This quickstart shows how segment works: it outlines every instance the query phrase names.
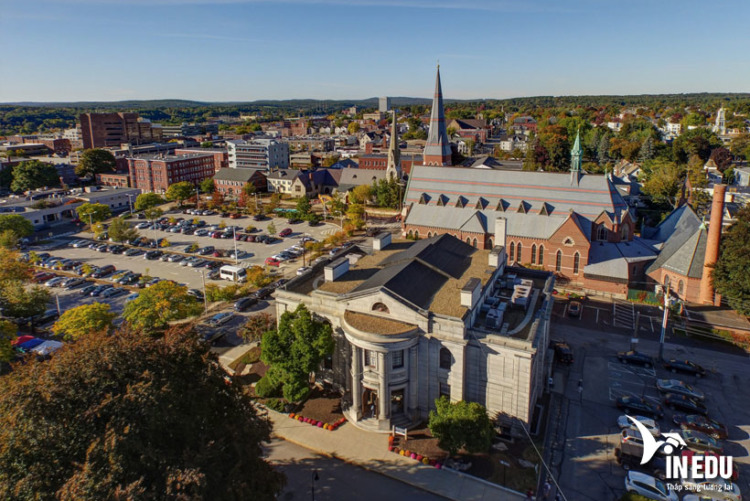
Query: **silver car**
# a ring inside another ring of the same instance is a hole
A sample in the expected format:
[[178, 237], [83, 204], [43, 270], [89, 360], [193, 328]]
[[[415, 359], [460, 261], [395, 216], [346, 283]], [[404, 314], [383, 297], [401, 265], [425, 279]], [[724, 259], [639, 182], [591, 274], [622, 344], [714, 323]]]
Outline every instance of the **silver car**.
[[705, 396], [703, 392], [679, 380], [671, 379], [661, 379], [656, 381], [656, 386], [659, 391], [663, 393], [672, 393], [682, 395], [701, 401], [705, 400]]

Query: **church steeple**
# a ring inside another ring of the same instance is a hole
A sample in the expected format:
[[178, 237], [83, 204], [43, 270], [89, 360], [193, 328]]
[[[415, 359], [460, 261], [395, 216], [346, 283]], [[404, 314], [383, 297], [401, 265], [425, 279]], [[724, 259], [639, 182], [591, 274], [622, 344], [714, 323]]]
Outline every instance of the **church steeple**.
[[580, 144], [580, 128], [577, 132], [576, 138], [573, 147], [571, 151], [571, 184], [578, 184], [580, 177], [582, 162], [583, 151]]
[[400, 153], [397, 128], [396, 109], [392, 110], [393, 116], [392, 127], [388, 155], [388, 159], [386, 173], [386, 177], [389, 179], [401, 180], [401, 171]]
[[429, 132], [423, 156], [423, 165], [448, 166], [452, 165], [451, 160], [451, 149], [447, 133], [443, 106], [441, 82], [438, 64], [435, 88], [431, 112]]

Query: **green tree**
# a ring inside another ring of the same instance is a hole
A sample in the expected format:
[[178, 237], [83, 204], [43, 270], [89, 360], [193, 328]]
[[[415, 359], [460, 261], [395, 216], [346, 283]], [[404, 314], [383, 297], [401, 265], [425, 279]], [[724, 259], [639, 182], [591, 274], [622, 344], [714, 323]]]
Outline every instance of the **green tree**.
[[490, 448], [494, 434], [493, 426], [484, 407], [477, 403], [471, 403], [463, 401], [453, 402], [445, 395], [435, 400], [436, 410], [430, 411], [428, 427], [433, 436], [439, 440], [439, 446], [443, 449], [448, 451], [451, 456], [455, 456], [459, 450], [464, 449], [470, 453], [485, 452]]
[[84, 203], [76, 209], [79, 219], [84, 222], [101, 222], [111, 217], [111, 211], [108, 205], [96, 203]]
[[732, 154], [727, 148], [719, 147], [712, 150], [710, 155], [710, 159], [713, 160], [717, 167], [720, 172], [723, 173], [731, 166], [732, 162]]
[[46, 187], [56, 187], [60, 185], [60, 177], [57, 170], [54, 165], [35, 160], [22, 162], [14, 167], [13, 172], [13, 180], [9, 188], [15, 192], [25, 192]]
[[64, 312], [52, 327], [53, 332], [58, 336], [62, 336], [67, 340], [75, 340], [85, 335], [100, 332], [106, 333], [112, 328], [114, 319], [117, 315], [110, 311], [110, 305], [105, 303], [93, 303], [91, 304], [85, 304], [71, 309]]
[[723, 143], [715, 133], [705, 128], [699, 128], [686, 131], [673, 141], [672, 146], [674, 156], [678, 163], [686, 163], [692, 155], [697, 155], [705, 162], [709, 159], [712, 149], [720, 147]]
[[137, 196], [134, 206], [135, 211], [142, 211], [165, 203], [164, 198], [159, 195], [155, 193], [142, 193]]
[[165, 329], [169, 322], [182, 319], [200, 314], [202, 310], [202, 306], [194, 297], [187, 294], [187, 288], [170, 281], [162, 281], [142, 291], [136, 299], [127, 303], [122, 315], [128, 323], [136, 329], [150, 332]]
[[319, 366], [324, 357], [332, 353], [334, 346], [331, 324], [314, 319], [304, 305], [300, 304], [294, 312], [288, 311], [281, 316], [278, 328], [267, 332], [263, 336], [261, 346], [261, 358], [263, 362], [271, 366], [280, 376], [282, 383], [284, 397], [289, 401], [299, 401], [308, 393], [310, 376]]
[[165, 198], [170, 201], [177, 201], [180, 206], [182, 205], [183, 201], [189, 198], [195, 194], [195, 188], [190, 182], [185, 181], [171, 184], [168, 188], [165, 194]]
[[353, 121], [348, 124], [348, 125], [347, 129], [350, 134], [356, 134], [360, 129], [360, 125], [357, 121]]
[[365, 209], [363, 205], [359, 204], [350, 204], [347, 210], [346, 214], [348, 222], [357, 230], [364, 228], [365, 224]]
[[204, 141], [200, 143], [200, 147], [203, 148], [213, 148], [214, 145], [212, 141]]
[[267, 230], [269, 235], [273, 235], [276, 234], [277, 230], [277, 229], [274, 223], [272, 222], [270, 222], [267, 226]]
[[269, 440], [270, 424], [258, 416], [249, 398], [235, 385], [227, 384], [226, 375], [207, 345], [198, 341], [194, 331], [174, 329], [158, 339], [134, 331], [122, 330], [114, 337], [99, 332], [84, 336], [45, 362], [30, 360], [0, 379], [0, 499], [52, 499], [75, 500], [128, 499], [159, 499], [274, 500], [285, 480], [262, 459], [261, 442]]
[[11, 230], [5, 230], [0, 233], [0, 247], [8, 249], [15, 249], [18, 247], [19, 239], [15, 232]]
[[85, 178], [94, 178], [96, 174], [115, 172], [116, 168], [116, 160], [113, 154], [109, 150], [97, 149], [84, 150], [81, 154], [78, 163], [75, 168], [75, 173], [78, 177]]
[[648, 196], [656, 203], [667, 203], [674, 207], [683, 182], [684, 174], [683, 170], [676, 163], [659, 160], [648, 162], [644, 165], [644, 172], [646, 176], [645, 182], [643, 182], [642, 192]]
[[647, 137], [644, 141], [639, 152], [638, 157], [638, 162], [643, 162], [652, 159], [654, 156], [654, 141], [652, 137]]
[[18, 280], [12, 280], [4, 282], [0, 288], [0, 306], [5, 316], [16, 318], [26, 318], [38, 315], [45, 311], [51, 294], [47, 288], [39, 286], [35, 286], [27, 287], [25, 282]]
[[379, 207], [384, 207], [396, 209], [400, 207], [401, 202], [400, 198], [401, 192], [400, 184], [394, 179], [380, 179], [375, 185], [375, 194], [376, 202]]
[[208, 194], [212, 194], [215, 190], [215, 183], [213, 179], [214, 178], [208, 178], [203, 180], [200, 184], [200, 189], [201, 193]]
[[311, 211], [311, 205], [309, 199], [304, 194], [297, 202], [296, 207], [296, 211], [299, 217], [303, 219], [307, 217]]
[[0, 217], [0, 232], [11, 231], [19, 238], [27, 237], [33, 234], [34, 230], [31, 222], [22, 216], [14, 214], [2, 214]]
[[120, 217], [116, 217], [111, 221], [108, 231], [109, 237], [116, 242], [124, 242], [132, 240], [139, 236], [138, 232], [135, 228], [131, 227], [127, 221]]
[[743, 315], [750, 315], [750, 266], [750, 207], [746, 206], [738, 211], [735, 222], [724, 232], [721, 239], [719, 259], [711, 273], [711, 278], [717, 292], [728, 299], [729, 305]]
[[17, 328], [16, 324], [8, 320], [0, 319], [0, 363], [6, 363], [12, 360], [14, 356], [14, 351], [11, 343], [16, 339]]
[[[729, 147], [730, 151], [734, 156], [742, 158], [743, 156], [750, 163], [750, 134], [744, 133], [732, 139]], [[0, 171], [0, 175], [2, 174]]]
[[153, 221], [159, 218], [163, 215], [163, 211], [160, 208], [156, 207], [150, 207], [152, 208], [145, 209], [143, 212], [147, 220], [152, 221]]
[[597, 159], [599, 164], [602, 165], [606, 164], [609, 161], [610, 157], [609, 158], [610, 143], [608, 134], [604, 134], [601, 138], [599, 144], [597, 148]]
[[370, 201], [373, 195], [372, 186], [368, 185], [361, 185], [353, 188], [349, 195], [349, 199], [351, 203], [356, 204], [364, 204]]

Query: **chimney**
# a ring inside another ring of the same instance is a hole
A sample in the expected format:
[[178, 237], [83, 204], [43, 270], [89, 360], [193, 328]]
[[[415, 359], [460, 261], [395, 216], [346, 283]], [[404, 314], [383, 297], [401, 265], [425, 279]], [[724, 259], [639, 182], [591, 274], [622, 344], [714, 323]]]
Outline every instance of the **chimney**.
[[471, 309], [475, 306], [479, 298], [481, 290], [481, 281], [477, 278], [470, 278], [462, 288], [460, 295], [460, 302], [461, 306]]
[[375, 251], [379, 251], [385, 248], [391, 244], [392, 235], [388, 232], [381, 232], [373, 238], [373, 248]]
[[714, 186], [713, 199], [703, 269], [700, 287], [700, 302], [703, 304], [714, 304], [715, 298], [715, 292], [710, 275], [712, 267], [718, 259], [719, 253], [719, 249], [723, 218], [726, 185], [722, 184], [718, 184]]
[[506, 252], [504, 247], [495, 245], [489, 255], [488, 262], [489, 267], [497, 268], [504, 267], [506, 260]]
[[325, 282], [330, 282], [334, 281], [338, 278], [344, 274], [349, 271], [349, 266], [350, 262], [347, 256], [345, 256], [324, 267], [324, 274]]
[[495, 236], [494, 245], [504, 247], [506, 246], [506, 235], [507, 227], [506, 229], [507, 220], [504, 218], [496, 218], [495, 223]]

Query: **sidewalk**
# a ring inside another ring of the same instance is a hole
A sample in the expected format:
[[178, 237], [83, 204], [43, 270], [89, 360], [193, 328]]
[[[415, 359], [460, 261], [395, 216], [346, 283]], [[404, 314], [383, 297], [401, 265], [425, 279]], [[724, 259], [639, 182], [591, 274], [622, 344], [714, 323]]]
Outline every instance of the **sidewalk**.
[[334, 457], [433, 493], [450, 499], [466, 501], [522, 501], [526, 498], [522, 494], [492, 483], [448, 469], [437, 469], [397, 455], [387, 450], [387, 435], [362, 431], [348, 422], [333, 432], [319, 429], [289, 418], [287, 414], [282, 414], [269, 409], [268, 414], [273, 424], [273, 435], [326, 456]]

